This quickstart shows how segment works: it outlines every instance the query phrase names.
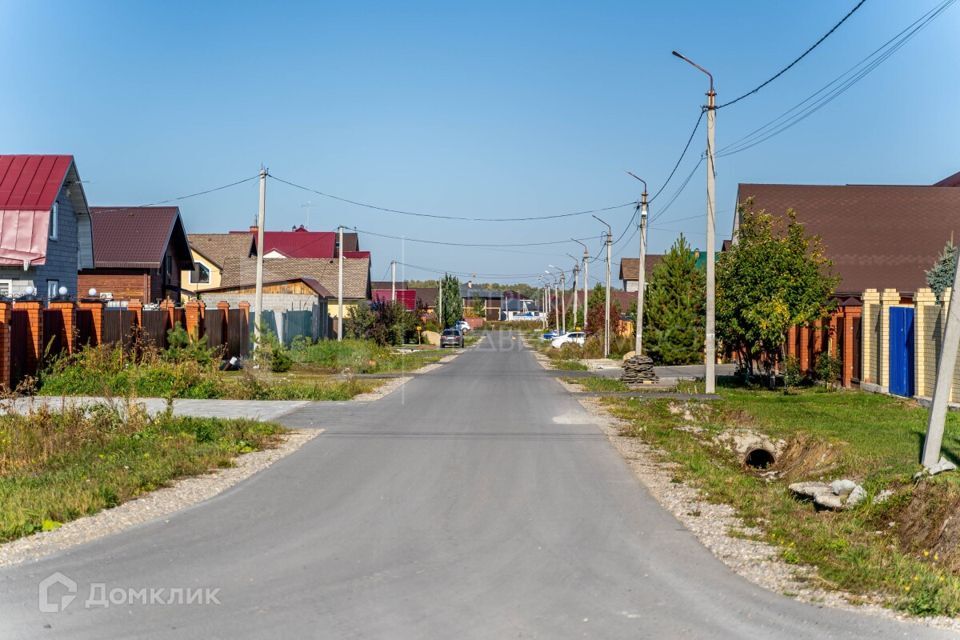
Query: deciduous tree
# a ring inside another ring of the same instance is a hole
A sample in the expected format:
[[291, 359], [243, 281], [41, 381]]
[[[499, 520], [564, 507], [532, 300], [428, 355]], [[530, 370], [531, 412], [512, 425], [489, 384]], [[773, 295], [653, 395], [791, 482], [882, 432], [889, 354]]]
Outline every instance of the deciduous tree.
[[729, 250], [721, 253], [717, 265], [717, 302], [716, 311], [718, 335], [724, 347], [737, 353], [748, 373], [753, 374], [754, 362], [760, 362], [768, 373], [776, 368], [783, 358], [783, 347], [788, 329], [825, 317], [830, 312], [832, 295], [838, 279], [830, 274], [832, 264], [825, 255], [819, 237], [806, 235], [793, 210], [788, 210], [785, 216], [774, 216], [762, 210], [754, 212], [752, 201], [747, 201], [738, 211], [740, 222], [734, 243]]

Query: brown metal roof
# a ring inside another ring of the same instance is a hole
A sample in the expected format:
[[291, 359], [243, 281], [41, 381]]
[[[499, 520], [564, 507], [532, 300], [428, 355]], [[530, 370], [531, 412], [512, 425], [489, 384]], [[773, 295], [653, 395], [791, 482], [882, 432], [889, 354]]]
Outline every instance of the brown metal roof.
[[958, 172], [936, 183], [932, 186], [943, 187], [960, 187], [960, 172]]
[[807, 233], [821, 236], [827, 257], [833, 261], [833, 271], [842, 278], [837, 293], [859, 295], [866, 288], [894, 288], [906, 294], [926, 286], [925, 271], [930, 268], [948, 240], [960, 238], [960, 190], [951, 187], [923, 186], [845, 185], [841, 186], [754, 184], [739, 184], [737, 203], [754, 199], [754, 209], [782, 215], [790, 208], [796, 211], [798, 221], [804, 224]]
[[248, 234], [188, 234], [188, 240], [192, 249], [221, 268], [224, 262], [231, 259], [244, 259], [256, 254], [253, 237]]
[[180, 269], [188, 270], [194, 267], [178, 207], [90, 207], [94, 253], [94, 264], [96, 268], [160, 268], [168, 246], [172, 244]]
[[[312, 279], [335, 297], [338, 286], [338, 259], [303, 259], [290, 258], [286, 259], [264, 259], [264, 273], [263, 277], [265, 282], [282, 282], [300, 279]], [[362, 259], [344, 259], [344, 299], [369, 299], [369, 259]], [[223, 270], [221, 284], [217, 290], [254, 286], [256, 276], [256, 258], [233, 258], [227, 260], [221, 265]]]
[[[629, 258], [625, 257], [621, 259], [619, 277], [620, 280], [634, 281], [638, 280], [638, 272], [639, 258]], [[645, 256], [645, 274], [649, 277], [654, 267], [661, 262], [663, 258], [663, 254], [649, 254]]]

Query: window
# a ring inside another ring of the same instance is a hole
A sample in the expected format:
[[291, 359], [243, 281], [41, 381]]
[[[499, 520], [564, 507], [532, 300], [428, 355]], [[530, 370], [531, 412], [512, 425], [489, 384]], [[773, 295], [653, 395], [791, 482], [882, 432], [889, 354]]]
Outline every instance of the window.
[[205, 284], [210, 282], [210, 271], [208, 267], [198, 262], [195, 269], [190, 274], [190, 282], [196, 284]]
[[53, 299], [59, 295], [59, 280], [47, 280], [47, 299]]
[[58, 213], [59, 203], [55, 201], [52, 206], [50, 219], [49, 238], [55, 240], [58, 238], [58, 225], [59, 218]]
[[5, 297], [10, 297], [12, 292], [12, 280], [6, 279], [8, 280], [0, 280], [0, 296]]

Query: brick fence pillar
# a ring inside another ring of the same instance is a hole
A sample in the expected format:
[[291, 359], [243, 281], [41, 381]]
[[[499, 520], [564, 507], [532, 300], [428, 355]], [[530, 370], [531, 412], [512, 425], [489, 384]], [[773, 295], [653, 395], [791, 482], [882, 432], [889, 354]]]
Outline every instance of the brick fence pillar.
[[51, 301], [48, 305], [48, 309], [59, 311], [62, 316], [63, 331], [59, 337], [60, 343], [67, 354], [74, 354], [76, 343], [76, 306], [73, 301], [65, 300]]
[[797, 327], [791, 327], [787, 330], [786, 353], [786, 357], [796, 357], [797, 355], [796, 337]]
[[806, 325], [798, 327], [799, 337], [799, 364], [801, 373], [805, 374], [809, 373], [810, 367], [810, 328]]
[[127, 305], [127, 311], [134, 313], [134, 324], [138, 329], [142, 329], [142, 317], [143, 305], [141, 300], [137, 299], [131, 299]]
[[869, 383], [880, 384], [879, 377], [879, 338], [880, 330], [878, 317], [880, 312], [880, 293], [875, 289], [866, 289], [862, 296], [862, 323], [861, 327], [862, 345], [862, 360], [861, 381]]
[[102, 344], [103, 311], [104, 313], [105, 302], [99, 299], [93, 298], [88, 298], [79, 300], [77, 307], [81, 313], [89, 313], [90, 317], [91, 331], [90, 335], [86, 336], [81, 336], [81, 338], [87, 338], [89, 346], [97, 346]]
[[190, 300], [184, 304], [185, 316], [185, 329], [192, 339], [197, 340], [201, 337], [202, 333], [201, 324], [203, 313], [203, 303], [196, 300]]
[[245, 320], [245, 322], [249, 325], [250, 306], [249, 302], [243, 301], [238, 304], [239, 309], [244, 312], [243, 313]]
[[25, 311], [28, 321], [28, 329], [26, 359], [24, 370], [26, 374], [35, 376], [37, 374], [44, 347], [42, 343], [43, 337], [43, 306], [40, 300], [19, 300], [15, 303], [17, 311]]
[[880, 378], [879, 383], [884, 388], [889, 389], [890, 331], [890, 307], [899, 304], [901, 298], [899, 292], [895, 289], [884, 289], [881, 293], [880, 297], [881, 311], [880, 323], [881, 331], [879, 346], [879, 353], [881, 357], [879, 363]]
[[843, 318], [842, 311], [836, 309], [831, 315], [829, 320], [827, 340], [827, 349], [830, 356], [834, 358], [838, 358], [838, 352], [839, 346], [837, 342], [837, 334], [839, 325]]
[[11, 332], [12, 302], [5, 300], [0, 300], [0, 389], [10, 390], [11, 380], [12, 358], [11, 347]]

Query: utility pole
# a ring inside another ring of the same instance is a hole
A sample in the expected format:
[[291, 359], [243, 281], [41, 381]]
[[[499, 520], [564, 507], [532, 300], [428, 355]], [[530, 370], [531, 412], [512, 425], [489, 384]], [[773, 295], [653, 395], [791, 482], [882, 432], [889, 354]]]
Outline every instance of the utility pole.
[[264, 245], [265, 209], [266, 193], [266, 178], [269, 170], [262, 166], [259, 175], [259, 203], [258, 214], [257, 247], [256, 279], [255, 286], [255, 301], [254, 348], [256, 349], [261, 337], [261, 326], [263, 318], [263, 267]]
[[960, 346], [960, 269], [956, 269], [949, 302], [946, 322], [937, 371], [936, 379], [928, 421], [927, 431], [922, 450], [922, 464], [929, 472], [941, 462], [941, 450], [948, 404], [957, 357]]
[[396, 260], [391, 261], [391, 303], [396, 301]]
[[344, 313], [343, 304], [343, 268], [344, 264], [343, 247], [343, 227], [341, 224], [338, 229], [339, 234], [338, 245], [338, 304], [337, 327], [337, 340], [342, 342], [343, 336], [343, 317]]
[[565, 303], [565, 273], [561, 271], [560, 280], [560, 293], [561, 297], [560, 301], [561, 305], [562, 330], [562, 334], [566, 334], [566, 318], [565, 314], [566, 310]]
[[573, 239], [572, 240], [583, 246], [584, 251], [583, 256], [583, 271], [584, 275], [583, 282], [583, 301], [584, 317], [583, 330], [586, 331], [588, 324], [588, 291], [589, 287], [588, 282], [589, 278], [588, 277], [589, 253], [587, 245], [579, 240]]
[[637, 356], [642, 355], [642, 339], [644, 304], [645, 290], [645, 268], [646, 246], [648, 203], [647, 185], [645, 181], [632, 173], [627, 173], [644, 184], [644, 189], [641, 197], [639, 222], [640, 228], [638, 276], [637, 307], [635, 341], [635, 351]]
[[443, 311], [443, 278], [440, 278], [438, 284], [437, 312], [438, 319], [438, 323], [440, 326], [441, 334], [444, 328]]
[[610, 316], [611, 304], [611, 277], [612, 229], [609, 224], [595, 215], [593, 217], [602, 223], [607, 226], [606, 238], [605, 242], [606, 248], [606, 268], [605, 305], [604, 348], [604, 358], [608, 358], [610, 351], [610, 338], [611, 320]]
[[707, 75], [709, 79], [708, 102], [705, 108], [707, 113], [707, 179], [706, 282], [705, 368], [705, 393], [715, 393], [716, 387], [715, 366], [716, 362], [715, 319], [715, 160], [716, 95], [712, 73], [676, 51], [671, 53]]
[[578, 312], [578, 300], [579, 294], [578, 292], [579, 260], [570, 254], [567, 254], [570, 258], [574, 260], [574, 264], [572, 272], [573, 276], [572, 296], [573, 302], [573, 323], [575, 330], [577, 326]]

